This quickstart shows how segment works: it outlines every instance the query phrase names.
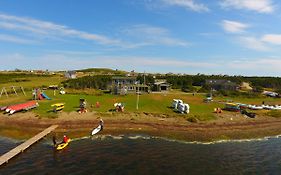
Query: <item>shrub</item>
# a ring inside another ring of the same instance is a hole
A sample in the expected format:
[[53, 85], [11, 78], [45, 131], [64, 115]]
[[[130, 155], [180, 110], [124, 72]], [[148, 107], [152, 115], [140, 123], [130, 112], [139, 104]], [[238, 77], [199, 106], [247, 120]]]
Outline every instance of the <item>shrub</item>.
[[281, 117], [281, 111], [277, 110], [272, 110], [270, 111], [266, 114], [272, 117], [278, 118]]
[[192, 116], [190, 117], [189, 118], [188, 116], [187, 121], [194, 123], [197, 123], [198, 121], [198, 119], [196, 117]]

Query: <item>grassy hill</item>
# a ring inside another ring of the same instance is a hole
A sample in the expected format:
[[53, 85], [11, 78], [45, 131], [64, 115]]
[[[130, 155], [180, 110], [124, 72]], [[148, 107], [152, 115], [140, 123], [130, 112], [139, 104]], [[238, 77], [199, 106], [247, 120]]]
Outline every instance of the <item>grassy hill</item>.
[[107, 68], [90, 68], [86, 69], [76, 70], [76, 72], [90, 73], [94, 74], [105, 75], [124, 75], [128, 73], [128, 72], [121, 70], [117, 70], [117, 69], [115, 70]]

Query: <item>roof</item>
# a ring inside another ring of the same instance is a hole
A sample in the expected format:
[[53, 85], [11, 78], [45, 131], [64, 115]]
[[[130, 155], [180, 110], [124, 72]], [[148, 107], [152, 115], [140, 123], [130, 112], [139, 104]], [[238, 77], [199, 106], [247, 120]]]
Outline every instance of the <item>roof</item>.
[[147, 85], [141, 84], [137, 84], [136, 87], [150, 87]]
[[170, 86], [170, 84], [165, 82], [155, 82], [154, 85], [163, 85]]
[[113, 80], [136, 80], [136, 77], [112, 77]]

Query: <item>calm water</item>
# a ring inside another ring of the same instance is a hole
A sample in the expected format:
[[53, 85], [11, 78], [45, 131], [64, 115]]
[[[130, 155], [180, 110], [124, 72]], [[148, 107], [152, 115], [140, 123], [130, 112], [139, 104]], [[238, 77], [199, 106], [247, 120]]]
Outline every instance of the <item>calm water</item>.
[[[92, 174], [98, 175], [99, 174], [105, 175], [112, 174], [131, 174], [135, 175], [140, 174], [162, 174], [160, 175], [169, 174], [243, 174], [281, 174], [281, 138], [273, 138], [268, 140], [245, 142], [234, 142], [210, 144], [193, 144], [166, 140], [158, 138], [126, 136], [118, 137], [107, 137], [101, 138], [85, 138], [75, 140], [64, 150], [57, 152], [52, 149], [51, 140], [44, 139], [0, 168], [0, 175], [23, 174]], [[2, 154], [19, 144], [19, 141], [11, 140], [0, 137], [0, 153]]]

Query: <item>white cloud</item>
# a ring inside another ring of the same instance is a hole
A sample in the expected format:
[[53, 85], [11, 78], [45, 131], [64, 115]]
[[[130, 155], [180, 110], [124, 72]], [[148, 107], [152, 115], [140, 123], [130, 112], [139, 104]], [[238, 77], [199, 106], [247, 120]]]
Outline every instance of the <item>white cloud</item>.
[[193, 61], [185, 59], [186, 60], [178, 60], [173, 58], [169, 58], [149, 57], [143, 57], [133, 56], [131, 57], [101, 57], [103, 61], [107, 64], [114, 65], [122, 64], [125, 65], [129, 65], [137, 67], [153, 66], [156, 67], [164, 67], [179, 68], [188, 67], [207, 68], [211, 68], [217, 66], [216, 64], [203, 61], [202, 62], [198, 61]]
[[272, 13], [274, 10], [274, 6], [271, 0], [222, 0], [220, 4], [221, 4], [222, 7], [227, 8], [243, 9], [255, 11], [259, 13]]
[[3, 34], [0, 34], [0, 41], [4, 41], [9, 42], [20, 44], [31, 44], [36, 42], [31, 40], [20, 38], [15, 36]]
[[87, 40], [91, 40], [101, 44], [116, 45], [117, 45], [122, 42], [121, 41], [114, 39], [112, 39], [102, 35], [94, 34], [69, 28], [69, 27], [52, 23], [52, 22], [43, 21], [30, 18], [20, 17], [3, 14], [0, 14], [0, 28], [3, 29], [13, 30], [25, 32], [30, 32], [34, 34], [39, 35], [46, 38], [51, 37], [64, 37], [64, 36], [82, 39]]
[[272, 75], [279, 76], [274, 73], [278, 72], [281, 76], [281, 71], [280, 67], [281, 63], [281, 58], [257, 58], [255, 59], [250, 60], [248, 59], [233, 59], [236, 61], [233, 61], [226, 65], [229, 69], [234, 69], [238, 71], [241, 70], [248, 70], [252, 72], [255, 72], [256, 75], [262, 75], [262, 73], [264, 73], [263, 75], [274, 74]]
[[234, 33], [238, 33], [245, 32], [243, 31], [249, 27], [249, 25], [245, 24], [240, 22], [227, 20], [223, 20], [221, 24], [223, 28], [226, 32]]
[[[243, 75], [277, 76], [281, 74], [281, 68], [280, 70], [281, 61], [281, 57], [256, 58], [248, 59], [236, 58], [232, 58], [228, 60], [214, 59], [206, 61], [203, 60], [181, 59], [165, 57], [162, 58], [158, 57], [130, 56], [122, 56], [96, 55], [95, 53], [79, 51], [77, 52], [63, 50], [55, 53], [47, 53], [34, 56], [30, 56], [18, 53], [6, 55], [0, 55], [0, 60], [10, 60], [3, 65], [0, 65], [0, 70], [9, 70], [17, 68], [22, 69], [38, 69], [61, 70], [66, 70], [87, 68], [94, 67], [103, 67], [126, 70], [147, 71], [167, 73], [167, 72], [182, 73], [193, 73], [216, 74]], [[51, 64], [55, 62], [57, 64]]]
[[84, 52], [71, 53], [73, 52], [63, 51], [56, 51], [56, 53], [48, 53], [40, 54], [35, 56], [31, 56], [20, 54], [0, 55], [0, 60], [8, 58], [10, 60], [4, 65], [0, 65], [0, 70], [7, 69], [13, 69], [17, 68], [24, 69], [41, 69], [58, 70], [77, 69], [93, 67], [103, 67], [123, 69], [128, 70], [132, 69], [139, 70], [145, 69], [149, 67], [157, 70], [162, 69], [165, 71], [169, 71], [169, 69], [177, 69], [193, 68], [204, 69], [213, 68], [217, 66], [215, 63], [206, 62], [204, 61], [182, 60], [172, 58], [164, 57], [166, 58], [156, 57], [130, 56], [117, 56], [101, 55], [91, 54], [88, 52], [82, 53]]
[[190, 45], [191, 44], [183, 40], [172, 37], [170, 33], [167, 29], [164, 28], [151, 26], [141, 24], [143, 25], [135, 25], [122, 30], [123, 34], [128, 36], [134, 40], [135, 41], [131, 43], [138, 43], [136, 44], [132, 44], [131, 47], [137, 47], [141, 45], [143, 46], [156, 45], [175, 46], [180, 46], [185, 47]]
[[261, 40], [268, 43], [279, 45], [281, 45], [281, 34], [267, 34], [263, 36]]
[[186, 9], [195, 11], [200, 12], [202, 12], [209, 11], [208, 7], [205, 5], [201, 3], [197, 3], [192, 0], [160, 0], [163, 2], [167, 5], [173, 6], [177, 6], [182, 7]]
[[[95, 34], [73, 29], [63, 25], [61, 25], [46, 21], [38, 20], [30, 18], [13, 16], [0, 13], [0, 29], [11, 31], [16, 31], [19, 35], [23, 35], [27, 36], [32, 37], [33, 40], [50, 39], [67, 39], [71, 38], [90, 41], [94, 41], [97, 43], [108, 46], [113, 46], [121, 48], [137, 48], [147, 46], [157, 45], [174, 46], [186, 46], [189, 44], [185, 41], [172, 37], [169, 31], [165, 29], [160, 27], [156, 27], [145, 25], [136, 25], [125, 30], [124, 29], [126, 35], [122, 35], [123, 40], [115, 39], [102, 35]], [[21, 42], [25, 42], [18, 39], [18, 43]], [[14, 37], [14, 43], [16, 40]], [[8, 38], [5, 39], [8, 41]], [[12, 41], [12, 38], [9, 39]]]
[[259, 39], [252, 37], [246, 37], [242, 36], [238, 38], [239, 43], [243, 46], [247, 48], [259, 51], [269, 51], [270, 49], [266, 44]]

